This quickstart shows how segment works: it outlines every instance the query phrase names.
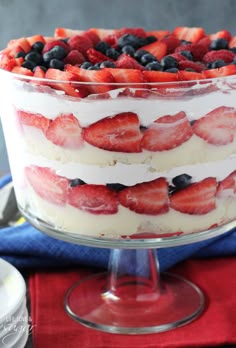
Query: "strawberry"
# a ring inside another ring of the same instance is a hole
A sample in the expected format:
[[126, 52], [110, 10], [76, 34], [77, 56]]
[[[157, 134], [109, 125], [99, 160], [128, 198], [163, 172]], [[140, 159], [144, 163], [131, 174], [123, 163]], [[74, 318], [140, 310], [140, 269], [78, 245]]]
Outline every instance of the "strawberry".
[[179, 62], [184, 60], [188, 60], [187, 57], [184, 56], [179, 53], [173, 53], [168, 55], [174, 58]]
[[189, 60], [180, 60], [178, 66], [179, 70], [185, 70], [186, 68], [190, 68], [194, 70], [196, 71], [194, 72], [200, 72], [205, 69], [205, 65], [202, 64], [198, 62], [194, 62]]
[[172, 116], [169, 115], [163, 116], [158, 119], [144, 132], [143, 137], [141, 144], [142, 148], [149, 151], [163, 151], [172, 149], [178, 146], [185, 142], [193, 135], [193, 131], [187, 118], [185, 112], [182, 111]]
[[149, 36], [154, 36], [159, 40], [161, 40], [167, 36], [171, 34], [170, 31], [166, 30], [158, 30], [160, 31], [152, 30], [154, 31], [149, 31], [146, 33], [148, 37]]
[[170, 198], [170, 207], [173, 209], [186, 214], [201, 215], [206, 214], [216, 208], [216, 198], [215, 200], [216, 192], [216, 187], [217, 183], [215, 178], [210, 177], [198, 182], [194, 183], [181, 190], [175, 192]]
[[149, 82], [170, 82], [177, 81], [177, 74], [168, 72], [156, 71], [143, 71], [144, 78]]
[[231, 48], [236, 47], [236, 36], [235, 36], [231, 38], [229, 43], [229, 47]]
[[152, 43], [144, 46], [139, 49], [147, 51], [150, 53], [154, 56], [159, 60], [161, 60], [167, 53], [167, 44], [164, 42], [160, 41], [156, 41]]
[[145, 70], [145, 68], [141, 65], [133, 58], [130, 56], [126, 54], [121, 54], [116, 61], [116, 63], [115, 63], [117, 68], [128, 69], [132, 69]]
[[162, 39], [162, 43], [163, 41], [167, 46], [167, 54], [170, 54], [174, 52], [176, 48], [176, 47], [180, 46], [181, 42], [179, 39], [173, 36], [169, 36], [167, 37]]
[[41, 43], [45, 44], [45, 40], [43, 36], [41, 35], [33, 35], [35, 36], [27, 37], [27, 40], [29, 43], [31, 47], [35, 42], [43, 42]]
[[115, 29], [111, 29], [97, 28], [92, 28], [88, 31], [90, 31], [96, 34], [99, 38], [99, 39], [103, 41], [105, 37], [109, 36], [107, 35], [111, 35], [115, 34], [116, 30]]
[[118, 193], [118, 199], [120, 203], [127, 208], [139, 214], [156, 215], [160, 214], [167, 213], [169, 209], [168, 184], [165, 178], [161, 177], [152, 181], [143, 183], [137, 184], [133, 186], [125, 188]]
[[115, 31], [115, 36], [116, 34], [117, 38], [119, 38], [124, 35], [127, 34], [131, 34], [137, 37], [142, 38], [146, 38], [147, 35], [144, 29], [142, 28], [122, 28], [120, 29], [119, 29]]
[[78, 64], [80, 65], [81, 64], [84, 62], [85, 62], [85, 58], [82, 53], [76, 50], [71, 50], [68, 54], [64, 59], [64, 63], [67, 64], [75, 65]]
[[102, 41], [103, 41], [109, 44], [111, 47], [116, 48], [118, 44], [118, 39], [117, 35], [113, 34], [109, 34], [111, 35], [106, 35], [108, 36], [104, 37]]
[[234, 197], [236, 192], [236, 171], [233, 171], [233, 172], [220, 182], [219, 183], [217, 189], [216, 196], [220, 198], [229, 197]]
[[36, 193], [42, 198], [46, 200], [51, 203], [62, 206], [65, 205], [67, 199], [67, 195], [69, 184], [69, 180], [61, 176], [56, 175], [56, 173], [50, 168], [34, 166], [29, 167], [25, 167], [25, 175], [29, 183], [33, 188]]
[[12, 71], [13, 68], [17, 66], [18, 67], [20, 67], [22, 64], [24, 60], [22, 57], [18, 58], [10, 58], [6, 57], [2, 58], [1, 56], [0, 64], [0, 68], [8, 71]]
[[80, 35], [77, 35], [70, 37], [68, 41], [68, 45], [69, 45], [71, 49], [76, 50], [77, 50], [83, 54], [85, 57], [86, 55], [86, 53], [89, 48], [93, 47], [93, 43], [90, 38], [85, 36]]
[[197, 61], [201, 61], [203, 57], [208, 51], [208, 47], [199, 43], [197, 44], [188, 44], [180, 46], [175, 49], [175, 53], [179, 53], [184, 50], [189, 51], [191, 52], [194, 60]]
[[56, 145], [66, 148], [71, 149], [77, 149], [82, 147], [83, 141], [81, 135], [82, 130], [78, 121], [72, 114], [62, 114], [52, 121], [51, 122], [46, 132], [46, 136], [48, 140], [49, 140]]
[[226, 63], [230, 63], [233, 61], [235, 54], [231, 51], [224, 49], [220, 49], [222, 50], [213, 50], [208, 52], [204, 55], [202, 60], [203, 60], [204, 63], [210, 63], [215, 61], [219, 59], [225, 60], [223, 61]]
[[31, 46], [27, 39], [23, 37], [23, 38], [18, 39], [14, 40], [10, 40], [7, 46], [7, 48], [10, 48], [12, 52], [13, 50], [19, 47], [20, 47], [21, 51], [25, 51], [23, 52], [28, 53], [30, 51], [31, 47]]
[[78, 80], [83, 82], [87, 82], [92, 83], [86, 86], [86, 87], [90, 93], [105, 93], [111, 90], [114, 79], [110, 72], [106, 71], [104, 70], [106, 69], [98, 70], [86, 70], [75, 66], [69, 65], [66, 66], [66, 71], [75, 75]]
[[116, 214], [118, 210], [118, 202], [116, 193], [105, 186], [101, 185], [83, 184], [85, 185], [80, 185], [70, 188], [69, 192], [68, 199], [69, 204], [83, 211], [94, 214], [98, 215], [103, 214], [105, 215]]
[[41, 66], [37, 66], [34, 70], [34, 77], [41, 78], [45, 78], [45, 72], [43, 71], [44, 70], [39, 67]]
[[13, 73], [27, 76], [33, 76], [33, 72], [30, 70], [26, 68], [20, 66], [16, 66], [11, 70], [12, 72]]
[[236, 129], [236, 111], [234, 108], [221, 106], [213, 110], [203, 117], [195, 121], [192, 127], [194, 133], [209, 143], [215, 145], [225, 145], [232, 142], [234, 138], [234, 132]]
[[89, 48], [86, 53], [87, 56], [89, 60], [92, 64], [101, 63], [105, 61], [112, 61], [114, 60], [108, 57], [102, 53], [98, 51], [93, 48]]
[[84, 32], [82, 30], [78, 30], [66, 28], [59, 27], [55, 29], [54, 33], [54, 37], [65, 38], [77, 35], [80, 35]]
[[221, 31], [216, 32], [218, 33], [210, 34], [209, 37], [211, 41], [215, 40], [219, 38], [222, 38], [228, 41], [229, 42], [231, 38], [231, 33], [229, 31], [225, 30], [221, 30]]
[[[202, 74], [197, 72], [186, 71], [182, 70], [184, 71], [179, 71], [177, 74], [179, 82], [180, 81], [186, 81], [201, 80], [205, 78], [206, 77]], [[185, 86], [188, 87], [189, 87], [189, 85]]]
[[[115, 83], [143, 83], [144, 81], [144, 77], [141, 71], [136, 69], [125, 69], [115, 68], [117, 69], [110, 68], [106, 68], [103, 70], [109, 71], [112, 75], [114, 78]], [[137, 85], [137, 89], [139, 86], [140, 88], [145, 86], [143, 85]], [[131, 86], [134, 87], [136, 86]]]
[[227, 66], [224, 66], [220, 68], [205, 70], [203, 72], [203, 76], [204, 74], [205, 78], [210, 78], [221, 77], [228, 76], [236, 74], [236, 66], [233, 64], [231, 64]]
[[100, 40], [100, 39], [97, 34], [93, 31], [89, 29], [90, 30], [85, 31], [82, 35], [89, 37], [89, 38], [92, 42], [95, 47], [97, 44]]
[[131, 112], [124, 112], [111, 117], [107, 117], [92, 124], [88, 127], [84, 129], [82, 135], [85, 141], [96, 147], [106, 150], [110, 151], [125, 152], [140, 152], [141, 150], [140, 144], [142, 136], [139, 127], [139, 120], [136, 114]]
[[50, 41], [47, 43], [45, 45], [42, 52], [43, 54], [51, 50], [53, 47], [58, 46], [59, 46], [65, 49], [68, 54], [70, 51], [70, 47], [64, 42], [60, 40], [52, 40], [54, 41]]
[[21, 124], [24, 125], [31, 126], [41, 130], [45, 134], [50, 124], [50, 120], [42, 115], [40, 114], [36, 114], [23, 111], [19, 110], [17, 110], [17, 116]]
[[206, 36], [207, 37], [204, 37], [200, 40], [198, 41], [198, 45], [204, 46], [206, 49], [206, 50], [210, 50], [209, 49], [211, 42], [210, 38]]
[[196, 43], [206, 35], [203, 29], [199, 27], [176, 27], [173, 32], [172, 34], [180, 40], [185, 40], [194, 43]]

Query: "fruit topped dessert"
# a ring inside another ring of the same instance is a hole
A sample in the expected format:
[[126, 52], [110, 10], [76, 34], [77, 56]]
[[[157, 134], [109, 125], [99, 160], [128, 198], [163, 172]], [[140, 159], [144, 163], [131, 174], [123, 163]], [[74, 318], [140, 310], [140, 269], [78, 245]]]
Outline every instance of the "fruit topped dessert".
[[140, 28], [102, 29], [76, 30], [57, 28], [54, 37], [35, 36], [11, 40], [0, 53], [0, 71], [2, 90], [1, 114], [13, 178], [19, 207], [26, 216], [32, 217], [50, 228], [59, 231], [104, 238], [133, 238], [141, 236], [164, 237], [203, 231], [225, 224], [236, 219], [236, 38], [225, 29], [209, 35], [201, 28], [177, 27], [171, 32], [167, 30], [146, 31]]

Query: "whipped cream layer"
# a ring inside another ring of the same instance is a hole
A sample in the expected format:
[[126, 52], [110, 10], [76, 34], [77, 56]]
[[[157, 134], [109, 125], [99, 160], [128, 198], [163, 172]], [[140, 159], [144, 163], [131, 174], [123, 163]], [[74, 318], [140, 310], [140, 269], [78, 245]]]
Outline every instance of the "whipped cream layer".
[[56, 91], [47, 87], [36, 87], [30, 84], [18, 82], [10, 86], [12, 93], [4, 96], [4, 98], [12, 98], [8, 101], [14, 104], [17, 109], [29, 112], [41, 114], [50, 119], [54, 119], [62, 113], [72, 113], [78, 120], [82, 128], [86, 127], [93, 123], [106, 117], [125, 112], [133, 112], [138, 115], [141, 125], [147, 127], [156, 120], [164, 115], [172, 115], [182, 111], [186, 113], [190, 121], [198, 119], [219, 106], [236, 107], [236, 90], [233, 90], [222, 84], [222, 90], [198, 95], [196, 90], [196, 95], [192, 96], [181, 96], [173, 98], [167, 96], [163, 97], [153, 94], [148, 98], [137, 98], [117, 97], [118, 93], [124, 89], [114, 90], [110, 92], [111, 99], [96, 99], [88, 98], [80, 99], [63, 95], [62, 92]]

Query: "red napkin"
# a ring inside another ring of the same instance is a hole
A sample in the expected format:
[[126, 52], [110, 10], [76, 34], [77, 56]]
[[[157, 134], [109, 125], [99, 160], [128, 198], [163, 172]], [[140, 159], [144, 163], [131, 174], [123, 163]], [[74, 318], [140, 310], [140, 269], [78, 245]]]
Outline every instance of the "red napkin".
[[172, 270], [197, 284], [205, 292], [207, 302], [205, 312], [195, 321], [187, 325], [174, 330], [158, 334], [140, 335], [126, 335], [110, 334], [86, 328], [72, 320], [65, 312], [63, 306], [64, 296], [68, 288], [79, 279], [91, 273], [93, 271], [82, 268], [75, 271], [69, 271], [37, 273], [31, 277], [29, 283], [30, 288], [31, 310], [34, 348], [43, 348], [47, 347], [54, 348], [168, 348], [212, 347], [222, 344], [236, 344], [236, 257], [201, 260], [189, 260], [180, 264]]

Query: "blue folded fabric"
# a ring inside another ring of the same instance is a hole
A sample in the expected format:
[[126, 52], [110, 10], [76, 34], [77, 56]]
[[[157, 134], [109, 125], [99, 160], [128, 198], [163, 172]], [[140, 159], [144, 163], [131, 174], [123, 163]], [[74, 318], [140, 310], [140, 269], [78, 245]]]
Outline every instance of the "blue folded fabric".
[[[27, 223], [14, 227], [9, 227], [0, 229], [0, 256], [17, 267], [21, 268], [42, 269], [40, 268], [56, 267], [60, 268], [64, 266], [86, 265], [100, 267], [106, 267], [108, 262], [110, 251], [109, 249], [89, 247], [76, 245], [52, 238], [40, 232]], [[208, 257], [232, 255], [236, 254], [236, 229], [232, 231], [211, 239], [189, 245], [163, 249], [158, 250], [160, 265], [161, 270], [165, 270], [178, 263], [190, 257]], [[6, 176], [0, 180], [0, 188], [11, 181], [11, 176]]]

